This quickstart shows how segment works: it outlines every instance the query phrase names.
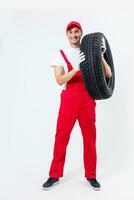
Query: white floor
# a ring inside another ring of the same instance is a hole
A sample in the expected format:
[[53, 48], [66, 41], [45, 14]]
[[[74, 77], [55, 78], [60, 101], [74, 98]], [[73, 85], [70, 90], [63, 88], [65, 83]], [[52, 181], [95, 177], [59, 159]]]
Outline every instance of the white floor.
[[74, 198], [78, 200], [86, 198], [97, 200], [96, 199], [102, 200], [106, 199], [111, 200], [116, 199], [127, 200], [125, 199], [134, 200], [134, 195], [132, 175], [132, 168], [126, 168], [120, 171], [113, 173], [109, 174], [105, 173], [101, 173], [99, 170], [100, 176], [97, 177], [102, 186], [101, 191], [95, 191], [91, 189], [87, 181], [83, 177], [82, 170], [81, 172], [81, 167], [71, 170], [67, 170], [65, 174], [64, 178], [60, 179], [60, 184], [57, 185], [50, 190], [46, 191], [42, 190], [42, 185], [44, 181], [45, 181], [47, 177], [46, 173], [44, 169], [40, 169], [40, 170], [33, 166], [33, 168], [27, 167], [18, 169], [12, 168], [12, 164], [5, 169], [4, 168], [3, 175], [1, 172], [0, 182], [1, 186], [0, 199], [3, 200], [45, 200], [43, 199], [51, 200], [55, 199], [60, 200], [74, 199]]
[[42, 177], [37, 175], [38, 174], [30, 174], [24, 177], [22, 175], [17, 177], [15, 181], [14, 178], [9, 180], [10, 179], [7, 180], [8, 184], [6, 184], [4, 190], [2, 191], [3, 195], [1, 199], [5, 200], [12, 199], [17, 200], [17, 199], [21, 200], [25, 199], [26, 200], [30, 199], [34, 200], [38, 199], [39, 200], [46, 199], [46, 198], [51, 200], [55, 198], [60, 200], [61, 199], [70, 199], [74, 198], [78, 199], [82, 199], [85, 197], [87, 197], [95, 199], [110, 199], [108, 200], [117, 199], [121, 199], [123, 200], [128, 199], [130, 200], [134, 198], [134, 193], [132, 185], [132, 183], [129, 179], [126, 174], [121, 174], [107, 178], [104, 180], [100, 180], [102, 184], [102, 188], [101, 191], [96, 192], [91, 189], [88, 184], [85, 180], [78, 176], [76, 177], [72, 177], [64, 178], [64, 179], [60, 181], [62, 182], [50, 190], [49, 191], [45, 191], [41, 189], [41, 186], [43, 182], [44, 181]]

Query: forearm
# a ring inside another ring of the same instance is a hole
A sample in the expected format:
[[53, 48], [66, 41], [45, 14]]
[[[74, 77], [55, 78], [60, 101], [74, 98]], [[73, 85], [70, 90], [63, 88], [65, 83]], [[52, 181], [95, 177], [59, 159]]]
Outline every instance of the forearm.
[[112, 74], [110, 66], [108, 64], [104, 58], [103, 56], [102, 58], [102, 65], [104, 74], [106, 78], [111, 78]]
[[61, 85], [65, 83], [66, 83], [71, 80], [76, 73], [77, 71], [74, 69], [73, 69], [69, 72], [65, 73], [58, 78], [57, 81], [58, 84]]

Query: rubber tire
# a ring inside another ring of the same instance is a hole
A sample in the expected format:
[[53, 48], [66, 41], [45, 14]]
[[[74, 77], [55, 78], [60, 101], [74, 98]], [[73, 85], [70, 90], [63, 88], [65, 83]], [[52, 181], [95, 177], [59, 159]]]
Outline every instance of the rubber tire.
[[[110, 98], [112, 96], [115, 84], [115, 76], [113, 60], [111, 50], [108, 42], [106, 38], [103, 33], [97, 32], [89, 34], [88, 34], [83, 37], [81, 43], [80, 49], [85, 55], [85, 61], [83, 61], [80, 65], [80, 70], [81, 70], [84, 83], [89, 94], [92, 98], [98, 100]], [[104, 53], [104, 57], [111, 69], [112, 73], [112, 77], [110, 78], [105, 78], [105, 76], [102, 69], [101, 54], [101, 41], [102, 37], [104, 37], [106, 42], [106, 52]]]

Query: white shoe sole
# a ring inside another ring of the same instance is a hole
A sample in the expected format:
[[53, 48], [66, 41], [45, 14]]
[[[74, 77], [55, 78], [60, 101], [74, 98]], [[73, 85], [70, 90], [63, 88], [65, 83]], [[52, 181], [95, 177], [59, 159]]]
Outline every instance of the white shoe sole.
[[59, 184], [59, 181], [55, 182], [51, 187], [46, 188], [42, 186], [42, 189], [45, 190], [49, 190], [55, 186], [55, 185]]
[[100, 188], [96, 188], [92, 186], [88, 180], [87, 179], [88, 185], [89, 183], [90, 188], [96, 191], [100, 191], [101, 190], [101, 186]]

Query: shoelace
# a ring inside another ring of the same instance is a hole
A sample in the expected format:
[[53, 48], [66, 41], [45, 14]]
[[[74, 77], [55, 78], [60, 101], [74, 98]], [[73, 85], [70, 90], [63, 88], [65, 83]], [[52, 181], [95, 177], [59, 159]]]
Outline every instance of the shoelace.
[[[47, 182], [50, 183], [52, 183], [56, 181], [56, 179], [52, 178], [48, 178]], [[58, 179], [57, 180], [58, 182]]]

